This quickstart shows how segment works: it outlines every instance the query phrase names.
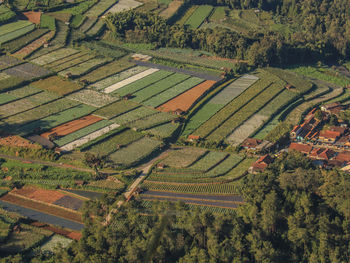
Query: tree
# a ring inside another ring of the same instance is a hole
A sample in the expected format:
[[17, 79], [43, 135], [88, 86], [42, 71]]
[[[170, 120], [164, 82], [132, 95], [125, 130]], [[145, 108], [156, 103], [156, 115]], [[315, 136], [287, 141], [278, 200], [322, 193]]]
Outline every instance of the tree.
[[98, 169], [100, 169], [104, 167], [105, 162], [105, 158], [98, 155], [95, 155], [91, 153], [86, 153], [84, 157], [85, 157], [84, 162], [87, 165], [91, 168], [93, 168], [95, 172], [96, 177], [99, 177], [99, 173]]

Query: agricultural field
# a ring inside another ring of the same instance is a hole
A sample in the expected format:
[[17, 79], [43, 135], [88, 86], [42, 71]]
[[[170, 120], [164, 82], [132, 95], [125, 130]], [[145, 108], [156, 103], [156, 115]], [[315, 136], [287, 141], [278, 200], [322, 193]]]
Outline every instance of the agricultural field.
[[10, 53], [13, 53], [17, 51], [27, 45], [36, 40], [45, 34], [49, 32], [48, 31], [47, 29], [37, 29], [27, 34], [1, 45], [5, 50], [6, 51]]
[[101, 141], [86, 148], [84, 148], [84, 151], [90, 152], [101, 156], [105, 156], [109, 155], [114, 152], [116, 152], [119, 148], [126, 147], [131, 143], [140, 139], [143, 137], [141, 134], [134, 131], [130, 129], [125, 129]]
[[187, 20], [186, 19], [185, 25], [189, 25], [192, 28], [196, 28], [200, 27], [203, 22], [205, 21], [212, 11], [213, 9], [213, 7], [208, 5], [200, 5], [202, 6], [198, 6], [196, 9]]
[[89, 73], [84, 75], [81, 79], [82, 80], [86, 81], [89, 83], [94, 83], [101, 80], [105, 80], [109, 77], [125, 70], [132, 67], [134, 65], [131, 61], [130, 63], [127, 56], [117, 60], [109, 63], [103, 66], [101, 66]]
[[210, 140], [222, 140], [240, 124], [262, 107], [281, 91], [285, 87], [272, 83], [275, 81], [280, 81], [280, 79], [273, 75], [265, 73], [263, 78], [261, 78], [262, 74], [258, 74], [259, 80], [252, 85], [237, 97], [230, 102], [192, 133], [203, 138], [204, 138], [210, 135]]
[[88, 60], [77, 65], [70, 67], [69, 68], [59, 72], [60, 77], [61, 76], [65, 76], [68, 74], [73, 78], [79, 77], [85, 74], [86, 74], [96, 68], [109, 62], [110, 62], [110, 59], [106, 58], [100, 58], [96, 57]]
[[220, 110], [252, 85], [258, 80], [258, 77], [254, 75], [245, 75], [229, 84], [225, 83], [223, 84], [224, 88], [218, 93], [214, 96], [193, 115], [186, 124], [185, 128], [182, 135], [187, 136], [193, 132], [196, 129], [205, 122], [210, 119], [210, 117]]
[[50, 130], [44, 133], [40, 134], [40, 136], [50, 139], [50, 136], [58, 137], [62, 137], [66, 135], [70, 134], [83, 128], [93, 124], [102, 120], [103, 119], [93, 115], [89, 115], [83, 117], [79, 119], [74, 120], [70, 122], [65, 123]]
[[107, 95], [109, 94], [100, 93], [100, 92], [89, 89], [84, 89], [77, 92], [70, 94], [67, 98], [83, 103], [89, 105], [96, 107], [102, 107], [106, 105], [110, 104], [117, 100], [117, 98]]
[[21, 112], [24, 112], [31, 109], [55, 100], [59, 98], [57, 95], [46, 92], [40, 92], [15, 101], [11, 103], [5, 104], [1, 106], [0, 107], [0, 114], [2, 119]]
[[88, 11], [84, 13], [85, 16], [90, 17], [98, 17], [104, 14], [115, 2], [115, 0], [101, 0], [91, 7]]
[[119, 100], [119, 101], [113, 103], [102, 108], [101, 108], [94, 112], [95, 115], [105, 117], [103, 118], [111, 119], [115, 117], [133, 110], [139, 108], [140, 106], [141, 105], [132, 102], [123, 100]]
[[86, 136], [95, 132], [111, 125], [112, 125], [112, 123], [106, 120], [101, 120], [101, 121], [91, 124], [86, 127], [83, 127], [77, 130], [70, 133], [66, 135], [55, 139], [54, 143], [60, 147], [64, 145], [66, 145], [70, 143]]
[[118, 150], [110, 155], [109, 156], [110, 160], [114, 162], [115, 164], [120, 165], [124, 167], [128, 167], [134, 165], [139, 162], [148, 157], [153, 153], [160, 149], [162, 142], [151, 138], [144, 137], [130, 144], [126, 147]]
[[[0, 105], [6, 104], [13, 101], [36, 94], [41, 92], [41, 90], [29, 86], [25, 86], [23, 87], [9, 91], [5, 93], [2, 93], [0, 99]], [[0, 75], [1, 77], [1, 72]]]
[[152, 135], [160, 139], [167, 139], [172, 137], [174, 133], [178, 130], [179, 126], [179, 124], [177, 123], [169, 123], [171, 122], [159, 125], [158, 125], [154, 127], [147, 129], [143, 131], [144, 133]]
[[57, 76], [53, 76], [48, 78], [47, 78], [31, 83], [30, 86], [37, 89], [43, 90], [61, 95], [61, 96], [69, 94], [79, 90], [83, 87], [76, 83], [64, 80], [64, 79]]
[[[112, 75], [99, 81], [94, 83], [89, 86], [91, 88], [93, 88], [97, 90], [103, 90], [108, 87], [123, 80], [128, 78], [141, 72], [146, 70], [148, 68], [144, 67], [136, 66], [137, 67], [132, 67], [123, 71], [120, 72]], [[89, 74], [88, 74], [83, 77], [88, 77]], [[91, 75], [94, 71], [90, 73]]]
[[295, 68], [289, 69], [292, 71], [304, 76], [321, 80], [329, 83], [334, 84], [340, 87], [344, 87], [348, 85], [350, 85], [350, 79], [337, 73], [337, 72], [327, 67], [322, 67], [304, 66], [300, 66]]
[[14, 22], [0, 26], [0, 44], [2, 44], [24, 35], [34, 30], [36, 26], [32, 23], [28, 21], [24, 20], [20, 20], [15, 22]]
[[158, 109], [158, 110], [166, 112], [171, 112], [175, 111], [179, 109], [184, 112], [188, 111], [198, 100], [200, 98], [209, 90], [215, 85], [216, 81], [208, 80], [207, 80], [188, 90], [180, 95], [165, 103], [156, 108]]
[[[132, 100], [141, 103], [155, 96], [160, 93], [164, 92], [173, 87], [185, 81], [189, 78], [189, 77], [190, 76], [182, 74], [176, 73], [172, 75], [153, 84], [145, 88], [134, 93], [133, 92], [133, 96]], [[160, 99], [155, 101], [159, 103]]]
[[55, 32], [50, 31], [52, 32], [49, 32], [36, 39], [27, 45], [23, 47], [14, 53], [15, 56], [19, 58], [25, 58], [34, 52], [41, 47], [47, 42], [53, 38], [55, 33]]
[[75, 49], [69, 48], [62, 48], [53, 51], [49, 53], [33, 59], [31, 62], [42, 66], [67, 57], [74, 55], [74, 54], [79, 52], [80, 51]]
[[158, 69], [156, 69], [150, 68], [152, 69], [148, 69], [130, 77], [105, 88], [104, 91], [106, 93], [111, 93], [116, 91], [128, 85], [128, 84], [132, 84], [132, 83], [142, 79], [158, 71]]
[[[143, 89], [144, 88], [148, 87], [148, 86], [156, 83], [159, 81], [172, 75], [173, 73], [171, 72], [159, 70], [160, 71], [157, 70], [150, 74], [146, 74], [148, 75], [138, 80], [126, 85], [123, 87], [117, 90], [116, 93], [121, 96], [126, 96], [124, 95], [132, 94]], [[143, 73], [142, 71], [140, 74]]]
[[74, 107], [51, 115], [46, 117], [29, 123], [21, 126], [20, 129], [20, 134], [22, 135], [26, 135], [32, 133], [36, 130], [39, 129], [42, 131], [48, 130], [54, 127], [77, 118], [84, 116], [89, 114], [97, 108], [90, 106], [81, 104], [79, 105]]
[[19, 64], [23, 63], [23, 61], [13, 57], [5, 55], [1, 55], [3, 56], [0, 56], [0, 70], [3, 70], [7, 68], [15, 66]]
[[6, 22], [11, 20], [15, 18], [16, 16], [15, 12], [14, 12], [4, 5], [1, 5], [0, 8], [0, 25], [6, 23]]
[[142, 3], [134, 0], [119, 0], [118, 2], [109, 9], [108, 8], [107, 13], [117, 13], [128, 10], [137, 8], [138, 7], [142, 5]]

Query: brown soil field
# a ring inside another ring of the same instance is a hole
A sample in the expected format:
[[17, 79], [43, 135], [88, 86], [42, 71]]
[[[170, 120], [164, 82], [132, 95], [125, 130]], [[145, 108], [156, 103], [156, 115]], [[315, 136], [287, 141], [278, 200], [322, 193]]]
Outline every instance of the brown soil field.
[[175, 0], [171, 2], [166, 9], [161, 12], [160, 15], [161, 16], [166, 19], [170, 18], [181, 6], [183, 3], [183, 1], [182, 1]]
[[217, 82], [212, 80], [208, 80], [194, 87], [182, 94], [162, 105], [157, 108], [158, 110], [166, 112], [170, 112], [174, 111], [178, 109], [185, 111], [189, 110], [194, 103], [209, 89]]
[[23, 196], [24, 197], [28, 198], [47, 203], [53, 203], [65, 196], [65, 195], [60, 192], [52, 190], [48, 190], [40, 189], [32, 187], [22, 187], [24, 188], [12, 190], [11, 193]]
[[1, 137], [0, 138], [0, 145], [3, 145], [17, 147], [22, 147], [34, 149], [39, 149], [42, 147], [38, 146], [40, 145], [34, 144], [28, 140], [16, 135], [15, 136], [9, 135], [11, 136]]
[[53, 31], [51, 31], [42, 36], [21, 49], [14, 53], [14, 56], [21, 58], [23, 58], [30, 54], [42, 46], [52, 38], [55, 34], [55, 32]]
[[55, 133], [59, 136], [64, 136], [83, 128], [99, 121], [103, 119], [102, 118], [92, 115], [88, 115], [76, 120], [71, 121], [56, 127], [40, 135], [45, 138], [49, 138], [50, 135]]
[[10, 194], [9, 194], [2, 196], [0, 199], [1, 200], [17, 205], [35, 210], [55, 216], [67, 219], [75, 222], [82, 223], [81, 214], [76, 212], [72, 212], [52, 206], [33, 201], [26, 199], [21, 198]]
[[64, 79], [57, 76], [52, 76], [45, 79], [42, 79], [38, 81], [31, 83], [31, 86], [43, 90], [45, 90], [56, 93], [63, 96], [78, 90], [82, 89], [82, 86], [74, 82], [69, 81], [65, 80]]
[[23, 15], [26, 16], [29, 21], [35, 24], [40, 24], [41, 16], [42, 12], [38, 12], [31, 11], [27, 12], [24, 12]]

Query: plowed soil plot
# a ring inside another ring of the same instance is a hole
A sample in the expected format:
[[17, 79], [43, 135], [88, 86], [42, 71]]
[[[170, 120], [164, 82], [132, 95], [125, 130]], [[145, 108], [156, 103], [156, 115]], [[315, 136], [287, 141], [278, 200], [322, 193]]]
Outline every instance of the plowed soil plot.
[[38, 146], [40, 145], [34, 144], [28, 140], [25, 139], [19, 136], [8, 136], [0, 138], [0, 145], [4, 145], [16, 147], [23, 147], [35, 149], [39, 149], [42, 147]]
[[208, 90], [216, 83], [216, 81], [208, 80], [196, 86], [184, 93], [178, 96], [166, 103], [158, 107], [157, 109], [161, 111], [168, 112], [174, 111], [178, 109], [185, 111], [189, 110], [194, 103]]
[[36, 24], [40, 24], [41, 16], [42, 12], [35, 12], [32, 11], [28, 12], [24, 12], [23, 15], [27, 17], [29, 21]]
[[57, 136], [64, 136], [79, 130], [90, 125], [99, 121], [103, 119], [101, 118], [93, 115], [89, 115], [73, 121], [72, 121], [56, 127], [45, 133], [41, 134], [42, 137], [47, 138], [52, 134], [57, 134]]
[[79, 199], [69, 196], [64, 196], [53, 203], [53, 204], [64, 207], [69, 209], [78, 210], [82, 207], [83, 203], [83, 201]]
[[65, 195], [57, 191], [51, 190], [38, 189], [33, 187], [24, 187], [24, 188], [12, 190], [11, 193], [23, 196], [24, 197], [47, 203], [53, 203], [58, 200], [65, 196]]
[[176, 202], [181, 201], [188, 204], [200, 205], [207, 206], [218, 207], [234, 209], [238, 207], [239, 205], [235, 203], [229, 203], [213, 201], [213, 202], [205, 200], [200, 200], [182, 199], [166, 197], [160, 197], [146, 196], [142, 196], [142, 199], [152, 201], [152, 200], [165, 201]]
[[11, 76], [18, 77], [28, 80], [44, 76], [50, 74], [50, 71], [47, 70], [38, 66], [34, 65], [30, 63], [25, 63], [6, 70], [3, 72]]
[[52, 31], [42, 36], [29, 44], [21, 49], [14, 53], [14, 55], [18, 57], [23, 58], [26, 56], [27, 56], [37, 49], [43, 45], [55, 35], [54, 31]]
[[216, 201], [237, 202], [241, 203], [243, 201], [242, 197], [241, 197], [237, 195], [201, 195], [182, 193], [167, 192], [157, 191], [146, 191], [141, 194], [142, 195], [149, 195], [163, 197], [173, 197], [177, 198], [196, 199], [209, 200]]
[[61, 209], [53, 206], [47, 205], [37, 202], [25, 199], [9, 194], [6, 195], [0, 198], [0, 200], [14, 204], [20, 206], [35, 210], [55, 216], [60, 217], [76, 222], [82, 223], [81, 215], [79, 213], [75, 212], [71, 212], [64, 209], [63, 208]]

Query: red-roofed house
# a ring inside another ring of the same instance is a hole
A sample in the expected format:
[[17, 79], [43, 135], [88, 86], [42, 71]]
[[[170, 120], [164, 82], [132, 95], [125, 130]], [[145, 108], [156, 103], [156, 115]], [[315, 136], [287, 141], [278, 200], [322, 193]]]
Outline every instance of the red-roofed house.
[[308, 155], [311, 151], [312, 150], [312, 146], [305, 144], [295, 143], [291, 143], [289, 147], [290, 150], [294, 150]]
[[241, 145], [242, 148], [250, 150], [256, 150], [258, 146], [262, 143], [262, 140], [257, 139], [253, 138], [247, 138], [246, 141], [245, 139]]
[[261, 157], [249, 168], [248, 172], [253, 174], [264, 171], [268, 166], [270, 164], [274, 161], [273, 160], [269, 154], [267, 154]]
[[342, 152], [340, 153], [334, 158], [335, 160], [343, 163], [343, 164], [346, 163], [350, 163], [350, 152]]

